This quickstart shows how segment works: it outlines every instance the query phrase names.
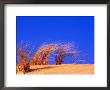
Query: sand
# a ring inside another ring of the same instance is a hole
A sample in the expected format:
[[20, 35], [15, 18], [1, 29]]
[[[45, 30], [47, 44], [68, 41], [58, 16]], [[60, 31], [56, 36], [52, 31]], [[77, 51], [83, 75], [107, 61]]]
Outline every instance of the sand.
[[25, 74], [94, 74], [94, 64], [64, 64], [60, 65], [39, 65], [31, 66], [30, 68], [31, 70], [32, 71]]

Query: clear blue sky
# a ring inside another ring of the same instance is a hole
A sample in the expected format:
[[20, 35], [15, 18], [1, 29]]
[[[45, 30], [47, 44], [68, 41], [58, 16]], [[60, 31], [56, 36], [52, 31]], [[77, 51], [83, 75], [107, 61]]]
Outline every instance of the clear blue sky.
[[[94, 62], [94, 16], [17, 16], [16, 19], [16, 37], [17, 37], [16, 41], [17, 45], [21, 43], [22, 40], [24, 43], [29, 42], [33, 43], [31, 47], [35, 46], [35, 48], [33, 52], [33, 56], [38, 47], [40, 47], [43, 42], [49, 42], [47, 43], [56, 42], [73, 42], [78, 50], [81, 51], [86, 54], [86, 60], [82, 62], [78, 62], [78, 63], [93, 64]], [[71, 58], [66, 58], [64, 63], [69, 63], [71, 62]]]

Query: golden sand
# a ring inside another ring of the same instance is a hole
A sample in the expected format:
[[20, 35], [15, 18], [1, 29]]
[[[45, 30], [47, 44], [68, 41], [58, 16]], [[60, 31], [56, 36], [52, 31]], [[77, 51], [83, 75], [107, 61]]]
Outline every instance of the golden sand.
[[64, 64], [60, 65], [37, 65], [29, 67], [31, 68], [31, 72], [25, 73], [28, 74], [94, 74], [94, 64]]

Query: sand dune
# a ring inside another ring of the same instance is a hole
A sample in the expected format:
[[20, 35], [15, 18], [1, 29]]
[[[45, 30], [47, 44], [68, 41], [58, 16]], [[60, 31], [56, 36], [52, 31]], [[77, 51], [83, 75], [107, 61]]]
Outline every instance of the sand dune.
[[94, 64], [64, 64], [60, 65], [37, 65], [29, 67], [31, 68], [31, 72], [25, 73], [28, 74], [94, 74]]

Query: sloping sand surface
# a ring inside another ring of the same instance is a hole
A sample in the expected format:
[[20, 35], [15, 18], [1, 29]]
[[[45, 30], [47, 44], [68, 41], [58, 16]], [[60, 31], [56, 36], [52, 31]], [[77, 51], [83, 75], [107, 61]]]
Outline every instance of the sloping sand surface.
[[39, 65], [29, 67], [31, 68], [31, 72], [26, 73], [29, 74], [94, 74], [94, 64], [64, 64], [60, 65]]

